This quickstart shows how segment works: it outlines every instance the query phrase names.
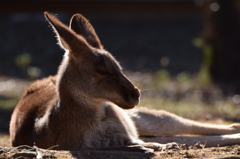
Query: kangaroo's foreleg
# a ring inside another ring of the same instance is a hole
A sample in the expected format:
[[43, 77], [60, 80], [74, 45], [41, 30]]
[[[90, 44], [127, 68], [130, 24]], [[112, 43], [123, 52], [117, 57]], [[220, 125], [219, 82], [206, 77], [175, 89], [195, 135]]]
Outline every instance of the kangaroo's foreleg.
[[187, 119], [185, 119], [174, 114], [164, 111], [151, 110], [144, 108], [133, 108], [135, 109], [127, 110], [127, 112], [135, 123], [136, 126], [140, 136], [172, 136], [184, 134], [206, 135], [218, 135], [227, 134], [240, 133], [240, 124], [224, 125], [205, 124]]
[[113, 151], [124, 151], [135, 152], [150, 153], [154, 152], [154, 148], [150, 147], [152, 148], [148, 147], [144, 147], [143, 145], [130, 145], [128, 146], [124, 146], [120, 147], [118, 146], [117, 148], [117, 146], [98, 148], [93, 148], [93, 150], [98, 150]]

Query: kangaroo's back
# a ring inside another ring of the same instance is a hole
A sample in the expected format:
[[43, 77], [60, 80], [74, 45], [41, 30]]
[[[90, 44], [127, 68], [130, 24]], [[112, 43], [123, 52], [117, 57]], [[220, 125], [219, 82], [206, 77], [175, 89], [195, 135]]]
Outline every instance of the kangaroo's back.
[[49, 77], [44, 79], [36, 81], [29, 86], [22, 96], [22, 97], [15, 109], [12, 115], [12, 117], [10, 125], [10, 142], [11, 140], [13, 146], [18, 145], [24, 144], [29, 145], [33, 145], [34, 138], [35, 134], [34, 124], [37, 119], [42, 117], [46, 112], [47, 108], [52, 107], [56, 104], [57, 100], [56, 89], [56, 77]]

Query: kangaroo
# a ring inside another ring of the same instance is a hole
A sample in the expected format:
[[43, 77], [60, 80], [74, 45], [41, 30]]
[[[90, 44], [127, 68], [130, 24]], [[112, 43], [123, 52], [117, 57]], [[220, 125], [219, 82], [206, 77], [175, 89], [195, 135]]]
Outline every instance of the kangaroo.
[[[88, 20], [80, 14], [76, 14], [72, 16], [69, 27], [62, 23], [53, 15], [45, 11], [44, 14], [56, 34], [60, 46], [66, 51], [62, 62], [56, 75], [36, 81], [29, 86], [22, 96], [12, 115], [10, 123], [10, 141], [13, 146], [25, 145], [36, 146], [42, 148], [53, 148], [59, 150], [107, 149], [116, 149], [136, 147], [146, 151], [160, 150], [167, 146], [168, 142], [184, 143], [193, 145], [198, 142], [205, 143], [209, 146], [226, 145], [240, 143], [240, 135], [235, 133], [240, 133], [240, 124], [226, 125], [217, 125], [205, 124], [183, 118], [165, 111], [150, 110], [146, 108], [134, 107], [139, 103], [140, 95], [139, 89], [132, 84], [129, 79], [125, 76], [119, 63], [109, 52], [105, 50], [98, 37], [94, 29]], [[183, 134], [200, 135], [206, 136], [186, 137], [175, 137]], [[148, 138], [145, 136], [151, 136], [154, 138]]]

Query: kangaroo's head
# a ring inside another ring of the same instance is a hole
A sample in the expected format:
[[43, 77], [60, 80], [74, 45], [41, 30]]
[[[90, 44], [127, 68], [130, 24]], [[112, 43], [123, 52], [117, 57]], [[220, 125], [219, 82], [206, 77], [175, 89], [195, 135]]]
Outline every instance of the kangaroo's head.
[[139, 103], [140, 92], [127, 78], [123, 73], [120, 65], [111, 54], [104, 49], [94, 29], [87, 19], [80, 14], [76, 14], [72, 16], [69, 27], [62, 23], [53, 15], [45, 12], [45, 16], [55, 31], [60, 45], [66, 52], [62, 64], [59, 69], [58, 74], [57, 89], [60, 99], [62, 98], [70, 100], [81, 98], [89, 99], [96, 102], [105, 102], [110, 101], [125, 109], [132, 108]]

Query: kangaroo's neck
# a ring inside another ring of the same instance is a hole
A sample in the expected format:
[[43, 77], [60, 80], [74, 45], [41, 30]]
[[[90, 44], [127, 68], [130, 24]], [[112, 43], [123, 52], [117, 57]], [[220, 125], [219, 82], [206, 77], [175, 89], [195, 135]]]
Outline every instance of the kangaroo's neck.
[[92, 100], [92, 98], [88, 96], [84, 93], [84, 85], [82, 85], [82, 81], [81, 76], [78, 76], [79, 72], [78, 73], [77, 69], [74, 70], [75, 67], [71, 66], [71, 61], [70, 63], [67, 56], [66, 53], [63, 61], [60, 67], [58, 72], [58, 76], [56, 84], [57, 93], [58, 95], [59, 101], [58, 105], [59, 109], [70, 112], [82, 112], [84, 116], [84, 114], [88, 111], [88, 116], [91, 116], [96, 114], [100, 108], [104, 106], [101, 104], [103, 103]]

